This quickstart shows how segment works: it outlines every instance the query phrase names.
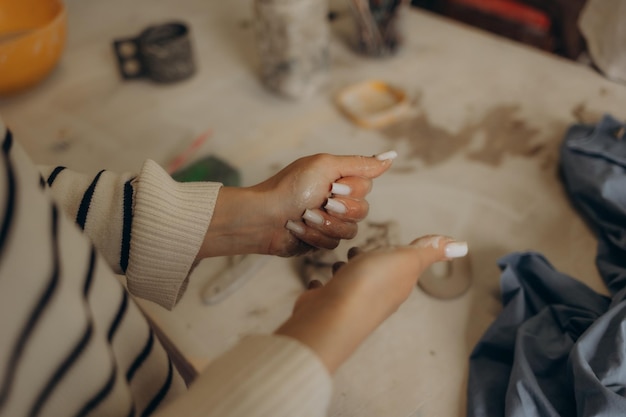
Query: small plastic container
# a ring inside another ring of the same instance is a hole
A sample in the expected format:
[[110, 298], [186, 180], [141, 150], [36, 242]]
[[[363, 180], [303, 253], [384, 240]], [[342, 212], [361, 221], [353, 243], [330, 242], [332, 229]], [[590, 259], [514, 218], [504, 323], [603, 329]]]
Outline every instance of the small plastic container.
[[382, 81], [368, 81], [347, 87], [338, 94], [336, 100], [337, 104], [344, 113], [354, 122], [359, 125], [366, 128], [381, 128], [393, 123], [406, 116], [409, 112], [410, 107], [408, 98], [403, 91], [388, 84]]

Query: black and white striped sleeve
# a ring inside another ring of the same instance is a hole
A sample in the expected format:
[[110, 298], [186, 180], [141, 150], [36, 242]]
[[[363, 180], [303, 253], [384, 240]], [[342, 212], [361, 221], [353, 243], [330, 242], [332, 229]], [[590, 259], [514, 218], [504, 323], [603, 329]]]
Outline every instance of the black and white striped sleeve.
[[42, 177], [23, 150], [0, 121], [0, 136], [2, 143], [0, 160], [0, 417], [38, 416], [101, 415], [113, 416], [146, 415], [184, 392], [184, 384], [158, 340], [154, 340], [152, 331], [142, 314], [77, 224], [74, 218], [68, 218], [45, 190], [46, 179]]
[[132, 174], [118, 174], [103, 170], [92, 176], [81, 174], [61, 166], [55, 167], [39, 167], [44, 181], [51, 189], [54, 197], [67, 215], [80, 226], [104, 257], [111, 268], [117, 273], [125, 273], [129, 262], [132, 219], [133, 189], [131, 182], [136, 176]]
[[173, 308], [184, 292], [190, 272], [209, 225], [221, 184], [205, 182], [191, 183], [177, 183], [155, 162], [147, 160], [138, 174], [118, 174], [103, 170], [92, 176], [84, 175], [63, 167], [40, 167], [44, 184], [48, 185], [59, 204], [87, 235], [115, 272], [126, 275], [129, 289], [134, 295], [151, 300], [169, 309]]
[[[280, 417], [299, 416], [324, 417], [332, 392], [331, 378], [323, 364], [311, 350], [293, 339], [274, 335], [247, 337], [234, 348], [212, 362], [185, 393], [183, 382], [159, 340], [134, 302], [127, 294], [83, 232], [89, 230], [99, 189], [107, 180], [106, 171], [95, 178], [73, 176], [79, 191], [71, 200], [75, 206], [69, 219], [42, 188], [48, 183], [54, 184], [71, 171], [54, 169], [42, 177], [0, 121], [0, 137], [4, 137], [0, 162], [0, 417], [41, 416], [202, 416], [237, 417], [267, 415]], [[211, 207], [210, 195], [217, 195], [218, 185], [196, 184], [181, 186], [173, 181], [154, 163], [149, 161], [131, 184], [134, 200], [129, 260], [127, 275], [137, 293], [152, 295], [165, 306], [175, 302], [181, 287], [169, 275], [184, 276], [195, 253], [189, 255], [202, 238]], [[90, 203], [86, 212], [79, 207], [88, 199]], [[128, 180], [110, 182], [124, 186]]]

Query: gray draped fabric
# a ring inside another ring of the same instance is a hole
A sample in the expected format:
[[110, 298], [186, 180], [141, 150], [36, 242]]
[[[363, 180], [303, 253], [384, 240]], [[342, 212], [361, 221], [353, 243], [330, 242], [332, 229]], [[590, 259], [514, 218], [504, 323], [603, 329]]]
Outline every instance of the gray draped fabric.
[[513, 253], [499, 260], [503, 310], [478, 343], [471, 356], [468, 390], [468, 417], [499, 416], [523, 417], [536, 416], [626, 416], [626, 137], [623, 124], [608, 115], [596, 126], [574, 125], [568, 131], [561, 147], [560, 162], [563, 182], [575, 206], [597, 233], [598, 245], [596, 261], [597, 267], [612, 297], [600, 295], [579, 281], [555, 270], [540, 253]]

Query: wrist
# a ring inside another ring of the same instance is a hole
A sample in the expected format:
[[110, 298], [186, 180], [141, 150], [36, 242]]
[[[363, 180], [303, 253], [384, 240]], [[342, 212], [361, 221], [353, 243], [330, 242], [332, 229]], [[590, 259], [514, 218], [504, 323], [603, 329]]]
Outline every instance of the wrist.
[[292, 337], [310, 348], [320, 359], [328, 370], [332, 374], [351, 356], [358, 347], [376, 327], [368, 318], [363, 317], [363, 313], [351, 300], [330, 297], [326, 294], [319, 293], [313, 302], [299, 306], [285, 323], [274, 332], [277, 334]]
[[270, 215], [266, 213], [267, 205], [264, 200], [264, 193], [256, 191], [252, 188], [234, 187], [222, 187], [218, 195], [213, 215], [202, 245], [198, 254], [198, 259], [216, 256], [225, 256], [238, 254], [261, 253], [267, 253], [267, 240], [273, 229]]

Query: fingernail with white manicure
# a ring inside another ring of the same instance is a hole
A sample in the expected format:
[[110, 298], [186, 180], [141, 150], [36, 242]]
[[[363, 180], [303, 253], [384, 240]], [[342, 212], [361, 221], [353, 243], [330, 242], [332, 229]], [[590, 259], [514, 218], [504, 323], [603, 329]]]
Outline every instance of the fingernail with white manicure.
[[334, 199], [330, 198], [327, 200], [327, 204], [323, 207], [326, 209], [330, 211], [332, 211], [339, 214], [343, 214], [347, 212], [346, 206]]
[[285, 227], [289, 230], [296, 234], [302, 235], [305, 231], [304, 227], [300, 224], [291, 220], [290, 220], [286, 223]]
[[467, 242], [451, 242], [446, 245], [444, 250], [446, 257], [450, 259], [463, 257], [468, 254], [468, 246]]
[[390, 151], [384, 152], [375, 156], [379, 161], [391, 160], [395, 159], [398, 155], [398, 153], [396, 151], [392, 150]]
[[333, 183], [332, 185], [331, 192], [332, 194], [339, 195], [347, 196], [351, 194], [351, 189], [349, 185], [338, 183]]
[[319, 214], [318, 213], [308, 209], [306, 209], [302, 217], [306, 220], [315, 224], [321, 225], [324, 221], [323, 217]]

